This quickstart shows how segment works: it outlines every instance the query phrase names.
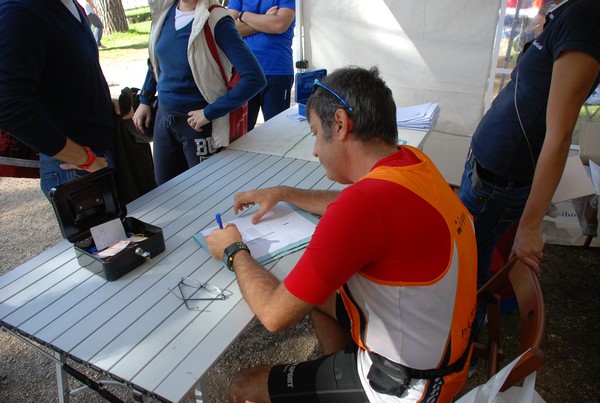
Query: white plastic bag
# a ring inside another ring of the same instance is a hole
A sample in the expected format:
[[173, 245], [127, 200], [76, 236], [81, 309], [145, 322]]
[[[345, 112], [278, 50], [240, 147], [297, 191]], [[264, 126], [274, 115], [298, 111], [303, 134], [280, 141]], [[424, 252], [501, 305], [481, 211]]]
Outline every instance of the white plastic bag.
[[487, 383], [476, 387], [455, 402], [458, 403], [546, 403], [535, 390], [536, 371], [529, 375], [524, 379], [523, 386], [514, 386], [503, 392], [499, 392], [501, 388], [513, 367], [515, 366], [522, 356], [522, 355], [514, 360], [491, 378], [489, 379]]

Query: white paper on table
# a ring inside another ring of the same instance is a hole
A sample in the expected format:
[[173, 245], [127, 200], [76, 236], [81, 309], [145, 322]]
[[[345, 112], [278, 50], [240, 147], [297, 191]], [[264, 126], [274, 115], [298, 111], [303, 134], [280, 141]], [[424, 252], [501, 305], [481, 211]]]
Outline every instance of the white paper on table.
[[[260, 222], [255, 225], [251, 222], [253, 214], [245, 214], [228, 222], [237, 226], [253, 257], [258, 260], [276, 255], [283, 256], [287, 250], [292, 251], [296, 249], [299, 244], [306, 244], [314, 232], [316, 225], [317, 219], [307, 213], [295, 209], [286, 203], [280, 202], [261, 218]], [[218, 227], [212, 227], [201, 231], [201, 236], [194, 236], [202, 246], [206, 247], [204, 237]]]

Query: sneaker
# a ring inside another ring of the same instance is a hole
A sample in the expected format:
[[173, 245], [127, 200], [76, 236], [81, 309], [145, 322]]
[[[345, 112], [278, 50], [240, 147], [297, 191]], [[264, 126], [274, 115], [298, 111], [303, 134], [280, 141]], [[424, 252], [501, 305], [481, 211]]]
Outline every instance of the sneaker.
[[100, 49], [106, 49], [106, 47], [100, 43], [97, 43], [97, 47]]

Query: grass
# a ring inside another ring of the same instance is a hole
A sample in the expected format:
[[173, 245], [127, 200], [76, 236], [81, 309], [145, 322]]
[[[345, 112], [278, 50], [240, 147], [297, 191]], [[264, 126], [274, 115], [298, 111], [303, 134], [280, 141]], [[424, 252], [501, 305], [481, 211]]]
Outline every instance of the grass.
[[104, 36], [102, 42], [105, 48], [100, 50], [101, 56], [103, 60], [114, 60], [119, 59], [132, 52], [147, 52], [149, 34], [151, 25], [149, 7], [144, 7], [125, 11], [127, 17], [130, 29], [126, 32], [120, 32]]

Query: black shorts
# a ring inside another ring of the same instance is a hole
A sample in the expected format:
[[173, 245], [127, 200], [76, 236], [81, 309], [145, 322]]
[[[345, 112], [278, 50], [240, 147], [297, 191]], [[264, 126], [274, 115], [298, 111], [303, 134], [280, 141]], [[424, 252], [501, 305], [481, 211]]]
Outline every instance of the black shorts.
[[[316, 402], [346, 402], [350, 403], [359, 402], [369, 402], [358, 375], [357, 364], [357, 346], [353, 344], [343, 350], [316, 360], [295, 364], [289, 364], [276, 366], [271, 369], [268, 382], [269, 394], [272, 402], [284, 402], [288, 403], [301, 402], [305, 403]], [[349, 321], [344, 313], [340, 312], [343, 308], [339, 299], [336, 304], [338, 319], [341, 323]]]

